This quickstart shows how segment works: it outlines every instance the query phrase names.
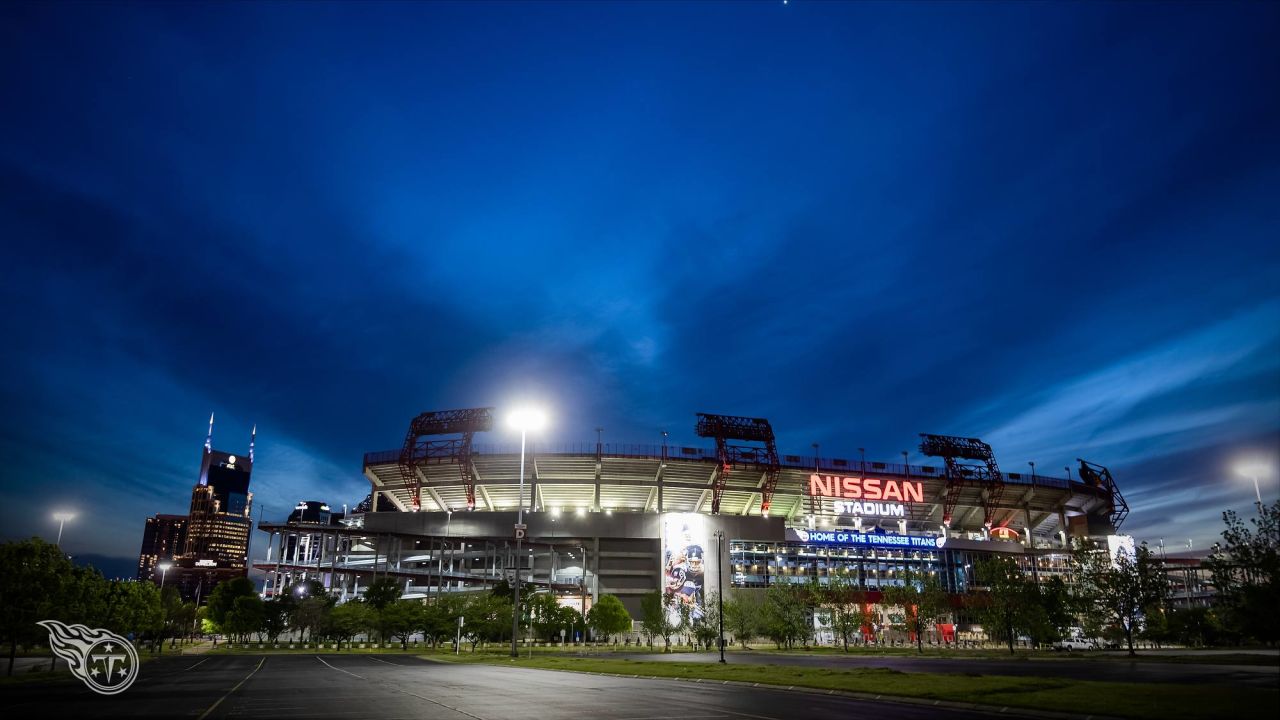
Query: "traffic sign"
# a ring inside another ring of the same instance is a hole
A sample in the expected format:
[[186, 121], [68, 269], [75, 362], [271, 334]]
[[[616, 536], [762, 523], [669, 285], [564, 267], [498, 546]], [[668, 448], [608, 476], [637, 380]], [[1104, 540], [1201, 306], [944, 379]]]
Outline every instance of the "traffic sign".
[[526, 536], [527, 524], [520, 523], [515, 525], [515, 539], [524, 539]]

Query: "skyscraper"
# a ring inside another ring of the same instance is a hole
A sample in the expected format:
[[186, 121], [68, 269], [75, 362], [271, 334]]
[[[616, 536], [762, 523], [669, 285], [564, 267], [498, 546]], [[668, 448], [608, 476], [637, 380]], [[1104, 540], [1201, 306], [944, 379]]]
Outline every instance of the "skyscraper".
[[188, 516], [184, 515], [159, 514], [146, 519], [143, 538], [139, 556], [137, 578], [140, 582], [154, 578], [156, 565], [163, 561], [171, 562], [185, 551]]
[[177, 561], [181, 569], [179, 581], [184, 597], [205, 598], [217, 582], [246, 575], [249, 538], [252, 528], [251, 518], [252, 498], [249, 486], [252, 469], [256, 427], [251, 435], [248, 457], [240, 456], [214, 449], [212, 443], [213, 415], [202, 454], [199, 480], [193, 488], [187, 526], [185, 546]]

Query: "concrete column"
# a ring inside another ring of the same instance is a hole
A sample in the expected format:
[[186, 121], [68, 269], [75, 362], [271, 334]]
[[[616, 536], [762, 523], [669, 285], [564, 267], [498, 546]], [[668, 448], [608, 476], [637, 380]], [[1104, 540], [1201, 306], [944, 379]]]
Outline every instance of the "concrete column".
[[599, 581], [600, 559], [600, 539], [598, 536], [593, 538], [592, 549], [592, 563], [593, 568], [592, 589], [592, 596], [593, 604], [599, 601]]

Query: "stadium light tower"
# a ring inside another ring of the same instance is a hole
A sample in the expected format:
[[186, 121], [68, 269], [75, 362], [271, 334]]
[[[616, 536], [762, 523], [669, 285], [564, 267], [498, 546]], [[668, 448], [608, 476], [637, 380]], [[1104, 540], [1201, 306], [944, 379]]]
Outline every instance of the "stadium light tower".
[[519, 471], [519, 493], [517, 522], [515, 527], [516, 545], [513, 591], [513, 622], [511, 656], [518, 657], [517, 641], [520, 607], [520, 595], [519, 568], [521, 557], [521, 548], [524, 531], [523, 517], [524, 501], [523, 495], [525, 468], [525, 457], [527, 432], [540, 430], [546, 423], [545, 414], [535, 409], [521, 409], [512, 413], [509, 418], [509, 423], [512, 428], [521, 431], [521, 447]]
[[1259, 482], [1259, 477], [1269, 473], [1270, 468], [1262, 463], [1254, 462], [1239, 465], [1236, 469], [1237, 473], [1243, 476], [1252, 478], [1255, 487], [1255, 491], [1258, 505], [1262, 506], [1262, 501]]
[[53, 513], [53, 519], [59, 521], [59, 529], [55, 545], [59, 547], [64, 526], [66, 522], [72, 520], [76, 517], [76, 513], [62, 511]]

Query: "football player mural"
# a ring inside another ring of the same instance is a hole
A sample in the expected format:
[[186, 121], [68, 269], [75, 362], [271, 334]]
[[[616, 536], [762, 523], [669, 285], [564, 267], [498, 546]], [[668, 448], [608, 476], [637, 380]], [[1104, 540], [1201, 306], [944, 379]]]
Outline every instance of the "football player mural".
[[685, 607], [691, 620], [701, 619], [703, 611], [706, 554], [705, 549], [707, 545], [705, 517], [699, 514], [666, 514], [663, 519], [663, 591], [670, 622], [679, 624], [681, 608]]

